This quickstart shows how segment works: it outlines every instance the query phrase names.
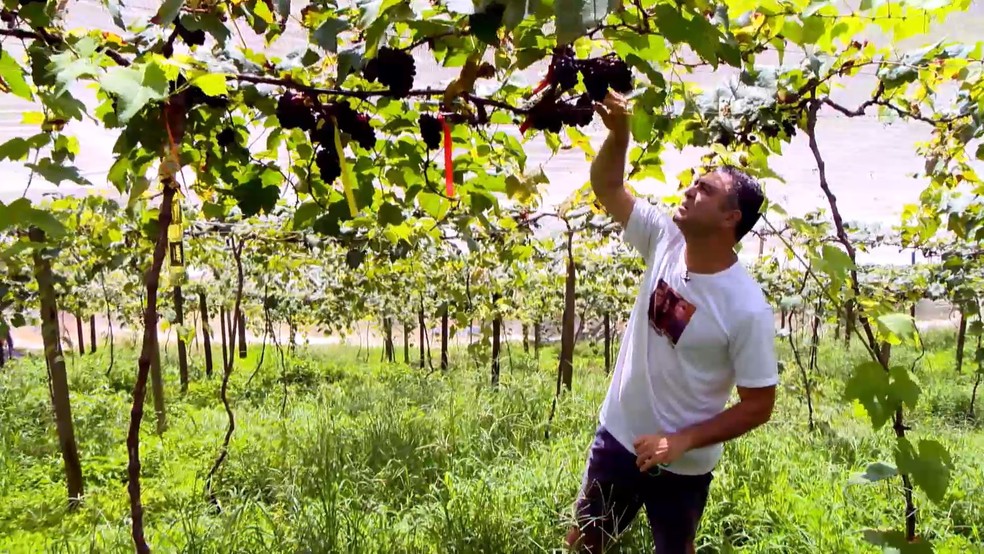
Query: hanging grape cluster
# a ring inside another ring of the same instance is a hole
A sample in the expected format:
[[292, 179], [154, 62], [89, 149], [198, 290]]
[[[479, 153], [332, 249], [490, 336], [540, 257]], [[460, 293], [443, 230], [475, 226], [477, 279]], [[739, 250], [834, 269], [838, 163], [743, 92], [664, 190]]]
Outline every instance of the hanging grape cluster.
[[296, 92], [288, 91], [279, 98], [276, 114], [284, 130], [297, 128], [309, 132], [312, 143], [319, 147], [315, 157], [315, 162], [325, 183], [331, 183], [340, 176], [341, 170], [337, 148], [335, 142], [335, 124], [344, 137], [357, 143], [368, 151], [375, 147], [377, 137], [367, 114], [357, 112], [348, 102], [344, 100], [323, 105], [310, 96]]
[[415, 61], [412, 55], [408, 51], [387, 47], [380, 47], [377, 56], [368, 61], [363, 70], [363, 75], [369, 82], [377, 82], [389, 88], [390, 92], [398, 97], [404, 97], [408, 95], [413, 86], [414, 80], [416, 74]]
[[421, 114], [419, 120], [420, 134], [426, 146], [429, 150], [434, 150], [440, 148], [443, 130], [442, 124], [438, 118], [429, 114]]
[[553, 54], [546, 78], [543, 85], [552, 85], [564, 92], [576, 87], [579, 73], [592, 101], [602, 102], [610, 89], [624, 94], [632, 90], [633, 82], [631, 68], [614, 53], [595, 58], [577, 59], [574, 50], [569, 46], [557, 47]]
[[[522, 125], [521, 132], [529, 127], [558, 133], [564, 125], [582, 127], [588, 125], [592, 119], [594, 111], [593, 102], [602, 102], [611, 90], [625, 94], [633, 89], [633, 80], [631, 70], [626, 63], [613, 54], [595, 58], [577, 59], [574, 50], [569, 46], [555, 48], [545, 80], [534, 90], [534, 94], [548, 87], [547, 92], [530, 108], [526, 122]], [[587, 92], [570, 99], [560, 98], [563, 93], [572, 89], [577, 85], [579, 74]]]
[[584, 94], [574, 100], [559, 99], [553, 95], [547, 95], [530, 109], [526, 125], [538, 130], [546, 130], [556, 133], [560, 132], [564, 125], [581, 127], [586, 126], [591, 122], [594, 112], [593, 102], [588, 95]]

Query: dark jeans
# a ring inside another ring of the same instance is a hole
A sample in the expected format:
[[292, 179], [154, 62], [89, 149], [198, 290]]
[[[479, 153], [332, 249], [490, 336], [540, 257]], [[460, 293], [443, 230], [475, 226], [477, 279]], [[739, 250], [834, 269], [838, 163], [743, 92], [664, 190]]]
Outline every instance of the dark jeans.
[[599, 426], [592, 444], [582, 485], [576, 504], [576, 515], [581, 538], [582, 550], [593, 553], [607, 552], [617, 538], [635, 518], [641, 506], [645, 506], [656, 554], [681, 554], [692, 551], [694, 538], [705, 506], [712, 477], [711, 473], [695, 476], [675, 474], [663, 469], [655, 468], [644, 474], [636, 466], [636, 455], [624, 447], [606, 430]]

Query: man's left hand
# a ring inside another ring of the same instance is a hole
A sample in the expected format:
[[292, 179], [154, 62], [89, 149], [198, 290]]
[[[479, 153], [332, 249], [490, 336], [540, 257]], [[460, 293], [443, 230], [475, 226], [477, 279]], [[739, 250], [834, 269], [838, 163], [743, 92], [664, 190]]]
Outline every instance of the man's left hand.
[[669, 464], [674, 462], [690, 449], [692, 444], [692, 439], [687, 432], [680, 433], [643, 435], [635, 439], [634, 446], [637, 457], [637, 465], [642, 472], [646, 472], [658, 464]]

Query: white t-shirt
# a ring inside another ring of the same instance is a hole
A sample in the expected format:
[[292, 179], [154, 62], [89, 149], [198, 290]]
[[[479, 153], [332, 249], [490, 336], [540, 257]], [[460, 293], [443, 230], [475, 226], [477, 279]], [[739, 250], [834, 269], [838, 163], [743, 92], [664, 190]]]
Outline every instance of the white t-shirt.
[[[739, 262], [716, 274], [691, 274], [685, 282], [684, 238], [670, 216], [642, 199], [637, 199], [623, 234], [625, 240], [644, 256], [647, 267], [620, 347], [608, 393], [600, 411], [600, 423], [629, 451], [634, 452], [634, 440], [641, 435], [673, 432], [714, 417], [725, 409], [735, 386], [756, 388], [778, 384], [778, 371], [775, 350], [775, 316], [761, 288]], [[689, 451], [665, 469], [674, 473], [692, 475], [707, 473], [715, 467], [723, 452], [723, 444], [717, 444]]]

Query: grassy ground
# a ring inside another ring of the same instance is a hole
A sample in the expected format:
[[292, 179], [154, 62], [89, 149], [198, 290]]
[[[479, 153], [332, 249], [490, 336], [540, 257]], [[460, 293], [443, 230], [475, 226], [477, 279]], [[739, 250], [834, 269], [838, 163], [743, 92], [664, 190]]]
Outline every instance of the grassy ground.
[[[202, 355], [193, 352], [195, 380], [185, 397], [178, 396], [173, 349], [165, 359], [169, 430], [161, 437], [155, 436], [152, 404], [148, 404], [141, 449], [147, 537], [157, 552], [463, 552], [528, 553], [560, 548], [607, 380], [594, 347], [582, 345], [578, 349], [573, 394], [563, 397], [546, 439], [554, 381], [555, 351], [543, 351], [540, 369], [514, 345], [497, 392], [488, 387], [488, 372], [457, 359], [447, 375], [398, 366], [356, 360], [357, 351], [340, 347], [301, 353], [282, 370], [279, 356], [267, 348], [265, 362], [247, 388], [246, 383], [257, 366], [258, 347], [237, 364], [231, 387], [237, 426], [228, 459], [217, 485], [223, 512], [215, 513], [203, 497], [204, 478], [218, 451], [227, 421], [218, 396], [220, 379], [198, 380]], [[824, 343], [816, 379], [817, 431], [808, 433], [798, 371], [787, 361], [777, 414], [767, 427], [729, 445], [715, 477], [699, 540], [701, 552], [876, 552], [862, 538], [865, 528], [901, 528], [903, 505], [897, 479], [873, 485], [848, 485], [849, 477], [872, 461], [893, 459], [891, 430], [872, 431], [862, 410], [839, 400], [847, 369], [863, 353]], [[104, 352], [68, 361], [76, 428], [86, 483], [85, 506], [67, 515], [61, 462], [51, 416], [43, 362], [29, 356], [0, 370], [0, 552], [132, 552], [129, 530], [125, 441], [135, 353], [118, 351], [114, 370], [107, 378], [108, 355]], [[981, 421], [966, 417], [973, 379], [953, 372], [953, 337], [933, 334], [915, 375], [923, 387], [920, 408], [910, 416], [914, 437], [941, 439], [954, 455], [956, 467], [946, 501], [934, 506], [918, 493], [919, 528], [940, 552], [984, 552], [984, 433]], [[623, 543], [622, 552], [646, 552], [649, 539], [644, 517], [639, 517]], [[913, 361], [913, 352], [895, 352], [900, 361]]]

